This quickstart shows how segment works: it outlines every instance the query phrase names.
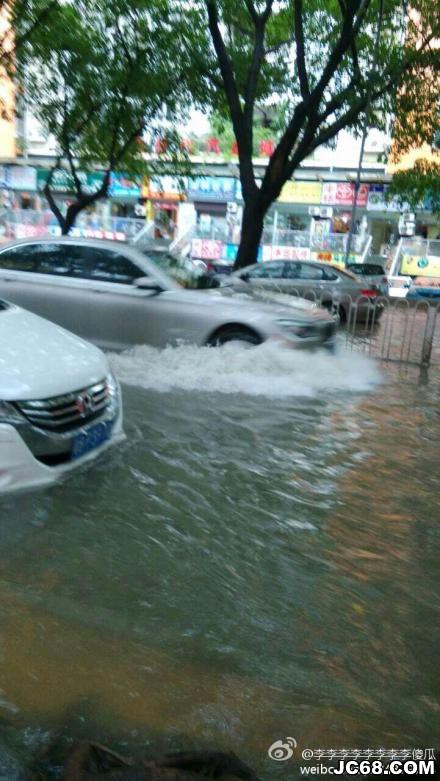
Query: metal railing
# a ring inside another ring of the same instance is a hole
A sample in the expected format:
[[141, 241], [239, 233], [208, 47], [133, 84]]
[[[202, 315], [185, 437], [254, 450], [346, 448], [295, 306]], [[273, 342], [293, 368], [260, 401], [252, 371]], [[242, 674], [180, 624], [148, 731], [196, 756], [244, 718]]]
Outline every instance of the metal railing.
[[380, 296], [371, 308], [371, 314], [364, 324], [358, 322], [356, 307], [354, 307], [352, 321], [347, 323], [346, 336], [346, 344], [352, 349], [362, 350], [370, 355], [383, 361], [416, 366], [427, 369], [432, 365], [440, 367], [440, 305], [433, 304], [428, 301], [418, 301], [413, 304], [403, 298], [393, 301]]
[[392, 300], [385, 296], [377, 296], [373, 298], [362, 296], [356, 299], [344, 294], [319, 293], [312, 289], [290, 289], [288, 294], [280, 288], [269, 291], [265, 288], [254, 284], [255, 288], [270, 301], [276, 293], [278, 303], [292, 295], [308, 300], [331, 311], [335, 316], [339, 316], [341, 323], [340, 336], [345, 346], [354, 351], [363, 352], [381, 361], [419, 367], [425, 370], [433, 366], [440, 369], [440, 303], [424, 300], [409, 301], [405, 299]]
[[154, 220], [150, 220], [147, 222], [144, 221], [141, 228], [134, 236], [131, 240], [133, 244], [141, 244], [144, 240], [148, 240], [154, 235], [154, 231], [155, 225]]
[[[4, 240], [39, 237], [61, 236], [61, 229], [53, 213], [49, 210], [41, 211], [26, 209], [17, 210], [13, 209], [4, 209], [0, 214], [0, 237]], [[136, 236], [145, 228], [146, 224], [144, 219], [90, 215], [84, 213], [79, 215], [70, 233], [72, 237], [103, 238], [130, 241], [136, 240]]]
[[[347, 234], [329, 234], [325, 236], [313, 236], [307, 231], [297, 231], [265, 228], [263, 232], [261, 242], [263, 249], [262, 260], [281, 259], [297, 259], [306, 260], [311, 258], [344, 264], [348, 238]], [[206, 260], [234, 257], [228, 245], [236, 246], [240, 239], [239, 234], [235, 233], [233, 238], [222, 228], [212, 227], [208, 232], [198, 226], [194, 226], [186, 235], [171, 245], [178, 252], [181, 244], [189, 255]], [[371, 247], [372, 239], [370, 235], [352, 237], [350, 257], [360, 262], [364, 261]], [[206, 256], [199, 253], [203, 251], [206, 246]]]

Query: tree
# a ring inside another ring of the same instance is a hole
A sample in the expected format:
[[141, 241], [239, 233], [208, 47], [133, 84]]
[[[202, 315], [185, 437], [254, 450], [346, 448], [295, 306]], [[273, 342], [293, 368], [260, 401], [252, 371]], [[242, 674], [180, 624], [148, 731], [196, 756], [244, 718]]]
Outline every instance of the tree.
[[[369, 124], [383, 129], [394, 105], [399, 86], [407, 71], [420, 81], [427, 66], [439, 68], [438, 51], [432, 43], [440, 34], [440, 17], [438, 4], [428, 0], [416, 0], [411, 4], [418, 12], [417, 20], [405, 17], [400, 0], [323, 0], [243, 0], [198, 0], [198, 13], [205, 15], [210, 37], [210, 57], [205, 65], [204, 74], [212, 86], [216, 86], [215, 108], [231, 119], [238, 146], [239, 167], [244, 203], [242, 234], [236, 262], [236, 269], [255, 262], [262, 233], [265, 214], [302, 161], [318, 147], [331, 141], [344, 127], [360, 133], [367, 111]], [[284, 118], [278, 142], [259, 186], [252, 162], [255, 109], [269, 99], [277, 101]], [[373, 40], [379, 23], [381, 35], [376, 48]]]
[[440, 160], [429, 160], [422, 157], [417, 159], [411, 167], [395, 172], [386, 197], [400, 201], [402, 206], [409, 207], [416, 211], [420, 209], [421, 204], [427, 204], [432, 212], [440, 215]]
[[44, 25], [50, 20], [51, 12], [55, 10], [58, 4], [58, 0], [0, 0], [0, 70], [8, 71], [13, 67], [15, 54], [33, 34], [40, 25]]
[[[52, 17], [50, 31], [36, 30], [25, 46], [21, 60], [22, 77], [30, 107], [58, 145], [58, 156], [45, 184], [44, 193], [61, 227], [63, 235], [69, 233], [79, 213], [99, 199], [107, 197], [113, 172], [121, 169], [132, 174], [146, 172], [144, 135], [168, 134], [168, 157], [176, 147], [172, 130], [173, 122], [187, 96], [185, 63], [178, 54], [171, 13], [165, 0], [152, 3], [145, 0], [79, 0], [60, 5]], [[75, 196], [64, 214], [56, 202], [52, 188], [55, 172], [60, 169], [67, 169]], [[85, 187], [81, 173], [97, 167], [102, 170], [102, 183], [92, 192]]]
[[424, 72], [422, 81], [410, 67], [405, 74], [396, 99], [396, 111], [393, 130], [393, 140], [390, 157], [390, 162], [395, 170], [391, 184], [388, 190], [388, 198], [400, 200], [402, 205], [408, 205], [415, 211], [419, 209], [421, 204], [426, 203], [433, 212], [440, 213], [440, 69], [437, 64], [440, 53], [440, 40], [437, 40], [437, 57]]

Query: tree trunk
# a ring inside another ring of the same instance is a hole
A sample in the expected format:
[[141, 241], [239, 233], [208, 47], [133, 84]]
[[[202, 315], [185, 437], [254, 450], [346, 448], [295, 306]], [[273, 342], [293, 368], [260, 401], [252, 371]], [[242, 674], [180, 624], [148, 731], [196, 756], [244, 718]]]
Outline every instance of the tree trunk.
[[106, 170], [101, 187], [94, 193], [85, 195], [80, 192], [77, 193], [77, 197], [75, 201], [69, 205], [65, 217], [62, 213], [56, 203], [50, 188], [51, 180], [55, 168], [51, 172], [43, 191], [47, 199], [51, 209], [56, 217], [61, 229], [62, 236], [68, 235], [74, 225], [79, 214], [85, 209], [97, 201], [108, 197], [108, 193], [111, 175], [111, 170]]
[[84, 210], [90, 203], [84, 199], [79, 199], [70, 205], [67, 210], [66, 215], [62, 229], [62, 235], [68, 235], [70, 231], [74, 226], [76, 219], [80, 212]]
[[245, 205], [243, 213], [240, 242], [233, 270], [237, 270], [256, 263], [258, 259], [258, 253], [262, 236], [264, 223], [265, 211], [262, 207], [253, 203], [251, 206]]

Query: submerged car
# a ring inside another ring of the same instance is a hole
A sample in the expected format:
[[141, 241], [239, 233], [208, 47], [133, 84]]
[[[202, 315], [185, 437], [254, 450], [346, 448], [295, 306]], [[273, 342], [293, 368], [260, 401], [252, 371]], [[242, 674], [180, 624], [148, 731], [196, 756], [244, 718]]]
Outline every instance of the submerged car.
[[259, 262], [234, 273], [225, 284], [236, 284], [240, 285], [244, 282], [251, 287], [266, 291], [275, 291], [298, 296], [310, 296], [324, 307], [330, 308], [337, 302], [341, 320], [346, 321], [355, 306], [356, 320], [361, 323], [370, 320], [373, 315], [376, 320], [381, 316], [384, 306], [382, 302], [377, 303], [376, 298], [381, 294], [377, 287], [357, 278], [353, 273], [327, 263], [315, 261], [280, 261]]
[[0, 253], [0, 295], [34, 312], [55, 322], [104, 348], [118, 350], [140, 344], [148, 344], [158, 347], [185, 342], [201, 345], [218, 345], [237, 340], [253, 344], [273, 339], [295, 348], [331, 347], [337, 325], [328, 312], [309, 302], [283, 296], [278, 302], [270, 302], [248, 290], [235, 291], [225, 288], [201, 291], [184, 289], [149, 257], [128, 245], [120, 245], [110, 242], [66, 238], [62, 239], [26, 240], [2, 246]]
[[110, 445], [122, 439], [122, 417], [119, 385], [111, 373], [107, 359], [100, 350], [61, 328], [8, 302], [0, 300], [0, 493], [12, 490], [25, 489], [51, 484], [64, 473], [94, 458]]

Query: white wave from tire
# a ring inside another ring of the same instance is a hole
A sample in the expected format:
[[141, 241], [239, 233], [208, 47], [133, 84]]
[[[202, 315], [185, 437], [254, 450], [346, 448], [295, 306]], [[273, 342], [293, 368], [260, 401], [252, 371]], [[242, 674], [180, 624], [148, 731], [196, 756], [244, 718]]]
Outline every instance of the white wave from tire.
[[144, 388], [164, 392], [176, 390], [229, 393], [238, 393], [276, 398], [284, 398], [292, 396], [320, 396], [324, 392], [351, 391], [364, 392], [378, 385], [381, 379], [380, 373], [375, 363], [364, 355], [340, 348], [335, 355], [322, 351], [312, 353], [285, 348], [272, 343], [266, 343], [251, 349], [245, 349], [239, 344], [228, 344], [221, 348], [199, 347], [192, 345], [183, 345], [158, 349], [148, 346], [138, 346], [123, 353], [110, 355], [112, 367], [122, 382]]

